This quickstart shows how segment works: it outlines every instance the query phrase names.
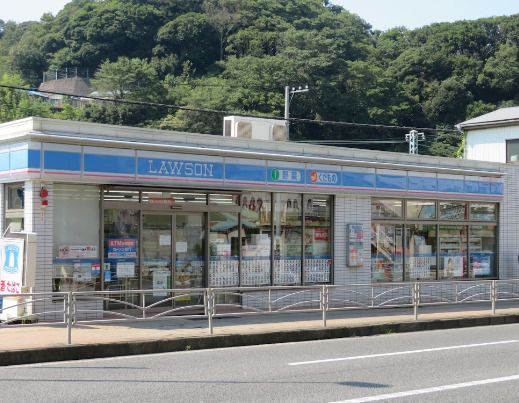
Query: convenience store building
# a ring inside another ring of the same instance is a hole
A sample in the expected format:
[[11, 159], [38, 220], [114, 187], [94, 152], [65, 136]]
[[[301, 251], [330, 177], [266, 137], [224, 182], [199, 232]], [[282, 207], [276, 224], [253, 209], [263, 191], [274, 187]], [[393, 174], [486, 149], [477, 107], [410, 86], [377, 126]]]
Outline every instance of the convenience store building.
[[[26, 231], [37, 235], [35, 281], [23, 285], [37, 292], [80, 290], [115, 290], [247, 286], [333, 284], [368, 284], [375, 282], [430, 281], [517, 278], [517, 265], [501, 263], [516, 261], [519, 240], [511, 216], [505, 217], [499, 211], [513, 205], [506, 184], [515, 181], [515, 167], [504, 164], [273, 141], [246, 139], [37, 118], [29, 118], [0, 125], [1, 231]], [[516, 240], [516, 248], [501, 249], [499, 239]], [[150, 298], [162, 296], [159, 290]]]

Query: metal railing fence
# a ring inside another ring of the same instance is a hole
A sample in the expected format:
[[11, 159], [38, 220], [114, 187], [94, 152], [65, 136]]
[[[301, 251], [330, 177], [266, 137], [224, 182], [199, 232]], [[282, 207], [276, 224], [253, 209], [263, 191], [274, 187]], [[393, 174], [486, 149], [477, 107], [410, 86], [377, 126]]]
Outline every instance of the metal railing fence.
[[226, 316], [236, 317], [290, 313], [320, 312], [323, 326], [327, 325], [327, 314], [332, 311], [363, 310], [404, 307], [413, 309], [413, 318], [417, 321], [420, 307], [477, 303], [489, 303], [491, 312], [495, 316], [497, 302], [519, 300], [519, 280], [510, 280], [393, 283], [340, 285], [206, 288], [145, 290], [45, 292], [12, 295], [0, 294], [4, 301], [0, 308], [0, 326], [34, 326], [54, 324], [63, 325], [67, 331], [67, 343], [71, 344], [74, 325], [81, 323], [114, 323], [131, 320], [136, 321], [183, 318], [206, 318], [209, 335], [213, 334], [215, 318]]

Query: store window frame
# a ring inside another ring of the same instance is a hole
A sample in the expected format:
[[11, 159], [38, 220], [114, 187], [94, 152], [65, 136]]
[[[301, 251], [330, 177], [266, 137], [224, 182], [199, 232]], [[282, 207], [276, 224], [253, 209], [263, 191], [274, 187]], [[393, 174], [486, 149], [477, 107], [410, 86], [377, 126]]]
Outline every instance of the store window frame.
[[[205, 216], [206, 228], [209, 228], [209, 212], [237, 212], [238, 216], [240, 232], [240, 244], [244, 235], [241, 229], [241, 222], [242, 218], [240, 200], [243, 195], [252, 191], [228, 191], [216, 190], [151, 187], [136, 187], [121, 185], [102, 185], [101, 189], [100, 212], [100, 254], [103, 258], [101, 267], [104, 267], [104, 211], [111, 208], [140, 210], [140, 214], [144, 213], [164, 211], [203, 212]], [[333, 284], [334, 274], [334, 259], [335, 199], [334, 195], [325, 193], [300, 193], [288, 192], [299, 198], [301, 202], [301, 252], [300, 256], [301, 272], [299, 283], [292, 286], [327, 284]], [[304, 243], [306, 207], [303, 202], [305, 195], [315, 195], [325, 197], [329, 200], [330, 218], [329, 234], [330, 252], [330, 267], [327, 282], [305, 282], [304, 272], [305, 266], [305, 247]], [[173, 204], [151, 204], [144, 201], [143, 192], [155, 192], [153, 191], [170, 193], [205, 194], [206, 199], [205, 204], [199, 203], [177, 206]], [[274, 218], [275, 210], [274, 195], [281, 192], [266, 191], [270, 194], [271, 202], [271, 225], [270, 282], [269, 286], [274, 286]], [[131, 196], [131, 200], [120, 201], [114, 200], [106, 200], [105, 195], [111, 190], [122, 192], [127, 191], [131, 194], [138, 193], [138, 197]], [[235, 204], [219, 204], [211, 202], [211, 195], [232, 195]], [[209, 237], [205, 236], [206, 249], [205, 264], [206, 269], [203, 274], [204, 287], [208, 285], [209, 243]], [[242, 262], [242, 255], [240, 247], [238, 276], [241, 280]], [[102, 276], [101, 288], [105, 289], [104, 275]], [[140, 268], [142, 264], [140, 253], [137, 259]], [[139, 232], [143, 223], [140, 223]], [[139, 284], [143, 281], [139, 278]]]
[[[25, 199], [25, 182], [16, 182], [14, 183], [8, 183], [4, 184], [4, 208], [3, 227], [2, 232], [5, 232], [10, 226], [12, 222], [19, 221], [20, 225], [19, 231], [24, 231]], [[13, 191], [16, 191], [16, 197], [21, 201], [21, 206], [12, 207], [10, 204], [13, 199], [11, 196]], [[11, 231], [19, 230], [11, 227]]]
[[[492, 280], [499, 279], [499, 234], [500, 204], [498, 201], [494, 202], [475, 200], [471, 200], [449, 199], [450, 200], [430, 199], [435, 203], [436, 219], [407, 219], [407, 201], [424, 201], [424, 199], [416, 198], [375, 197], [371, 200], [401, 200], [403, 208], [402, 211], [403, 217], [400, 219], [371, 217], [371, 224], [401, 224], [403, 227], [403, 244], [404, 248], [403, 252], [403, 272], [402, 277], [404, 282], [421, 281], [412, 279], [406, 280], [406, 261], [407, 231], [408, 225], [434, 225], [436, 228], [436, 270], [435, 278], [428, 281], [453, 281], [450, 279], [445, 279], [440, 276], [440, 238], [439, 233], [441, 226], [467, 226], [467, 232], [465, 250], [464, 256], [467, 263], [467, 271], [469, 276], [471, 275], [470, 260], [471, 253], [470, 244], [471, 240], [469, 234], [472, 226], [490, 226], [495, 228], [495, 244], [493, 264], [494, 266], [493, 275], [488, 277], [475, 277], [473, 276], [455, 280], [458, 281], [465, 281]], [[463, 220], [440, 219], [440, 202], [457, 202], [466, 204], [466, 214]], [[483, 204], [493, 204], [495, 207], [495, 220], [489, 221], [471, 220], [470, 211], [472, 204]], [[389, 282], [380, 282], [383, 283], [391, 283]]]
[[514, 163], [519, 163], [519, 152], [518, 154], [514, 154], [512, 155], [517, 156], [517, 159], [512, 160], [511, 157], [512, 157], [511, 152], [511, 146], [515, 146], [519, 147], [519, 139], [508, 139], [510, 140], [506, 140], [506, 162], [516, 164]]

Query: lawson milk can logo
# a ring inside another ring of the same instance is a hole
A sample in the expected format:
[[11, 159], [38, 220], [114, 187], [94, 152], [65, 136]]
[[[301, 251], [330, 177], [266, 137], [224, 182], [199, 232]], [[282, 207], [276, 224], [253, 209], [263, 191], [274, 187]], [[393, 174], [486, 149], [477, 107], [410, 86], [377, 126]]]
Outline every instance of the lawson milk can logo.
[[18, 259], [20, 251], [19, 247], [15, 245], [11, 244], [4, 245], [4, 255], [3, 270], [9, 273], [13, 274], [19, 271], [18, 263]]

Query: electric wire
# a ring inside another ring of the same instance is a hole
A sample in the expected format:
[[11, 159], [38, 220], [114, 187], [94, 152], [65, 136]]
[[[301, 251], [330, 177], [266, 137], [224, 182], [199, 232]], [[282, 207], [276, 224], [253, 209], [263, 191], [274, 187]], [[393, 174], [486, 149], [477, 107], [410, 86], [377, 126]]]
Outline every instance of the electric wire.
[[[37, 92], [45, 94], [59, 95], [73, 98], [88, 99], [103, 102], [107, 102], [115, 104], [122, 104], [138, 106], [148, 106], [159, 107], [169, 109], [174, 109], [191, 112], [211, 113], [223, 115], [229, 115], [246, 117], [250, 117], [250, 114], [246, 114], [242, 112], [221, 110], [208, 108], [200, 108], [163, 103], [122, 99], [107, 98], [92, 96], [78, 96], [74, 94], [54, 91], [36, 89], [10, 85], [0, 84], [0, 88], [29, 92]], [[386, 129], [391, 130], [415, 130], [433, 132], [446, 132], [461, 133], [456, 129], [441, 129], [421, 127], [363, 123], [323, 120], [317, 120], [301, 118], [285, 118], [280, 116], [270, 115], [261, 115], [262, 118], [271, 119], [282, 120], [295, 123], [303, 123], [323, 125], [331, 125], [349, 127]]]

